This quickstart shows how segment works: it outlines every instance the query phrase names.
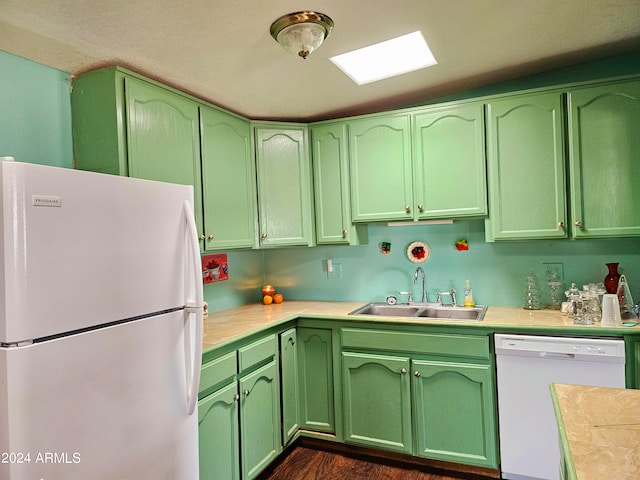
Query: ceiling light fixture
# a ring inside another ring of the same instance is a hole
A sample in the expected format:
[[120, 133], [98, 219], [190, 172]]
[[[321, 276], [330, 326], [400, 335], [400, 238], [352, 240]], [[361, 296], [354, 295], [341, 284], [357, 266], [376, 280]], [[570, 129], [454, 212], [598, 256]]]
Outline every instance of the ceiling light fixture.
[[333, 20], [325, 14], [308, 11], [303, 11], [284, 15], [273, 22], [270, 29], [271, 36], [287, 51], [293, 54], [297, 54], [304, 59], [321, 45], [326, 37], [329, 35], [334, 25]]

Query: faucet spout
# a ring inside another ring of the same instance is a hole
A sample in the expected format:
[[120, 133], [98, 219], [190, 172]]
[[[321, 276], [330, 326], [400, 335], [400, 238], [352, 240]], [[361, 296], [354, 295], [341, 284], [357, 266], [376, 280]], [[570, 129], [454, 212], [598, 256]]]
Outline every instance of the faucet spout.
[[421, 273], [422, 285], [422, 298], [421, 302], [423, 303], [427, 303], [426, 286], [425, 273], [422, 267], [417, 267], [414, 273], [414, 284], [416, 284], [418, 280], [418, 273]]

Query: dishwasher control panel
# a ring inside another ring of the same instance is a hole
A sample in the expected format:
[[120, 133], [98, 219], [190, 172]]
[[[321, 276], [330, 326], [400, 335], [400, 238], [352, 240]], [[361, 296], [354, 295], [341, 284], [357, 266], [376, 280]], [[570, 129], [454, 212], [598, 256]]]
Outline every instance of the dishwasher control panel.
[[597, 357], [599, 361], [609, 361], [617, 363], [624, 363], [625, 352], [623, 339], [619, 338], [560, 337], [551, 336], [495, 334], [495, 350], [497, 355], [535, 356], [553, 358], [574, 358], [578, 360], [589, 361], [591, 357]]

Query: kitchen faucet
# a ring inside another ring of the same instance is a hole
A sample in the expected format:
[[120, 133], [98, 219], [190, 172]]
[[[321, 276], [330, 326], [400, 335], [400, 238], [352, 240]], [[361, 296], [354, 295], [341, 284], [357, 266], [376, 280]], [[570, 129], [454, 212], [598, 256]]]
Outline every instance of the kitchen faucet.
[[422, 267], [417, 267], [417, 268], [414, 274], [414, 284], [416, 284], [418, 279], [418, 275], [419, 271], [421, 273], [422, 281], [422, 298], [421, 302], [423, 303], [427, 303], [426, 286], [425, 273]]

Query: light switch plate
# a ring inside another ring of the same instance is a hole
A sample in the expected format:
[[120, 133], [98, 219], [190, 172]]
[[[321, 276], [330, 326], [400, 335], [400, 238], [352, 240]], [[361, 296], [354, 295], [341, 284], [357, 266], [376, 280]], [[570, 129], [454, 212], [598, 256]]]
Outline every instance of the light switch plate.
[[327, 278], [330, 279], [342, 279], [342, 264], [340, 263], [335, 263], [334, 261], [333, 266], [333, 271], [331, 272], [327, 272]]

